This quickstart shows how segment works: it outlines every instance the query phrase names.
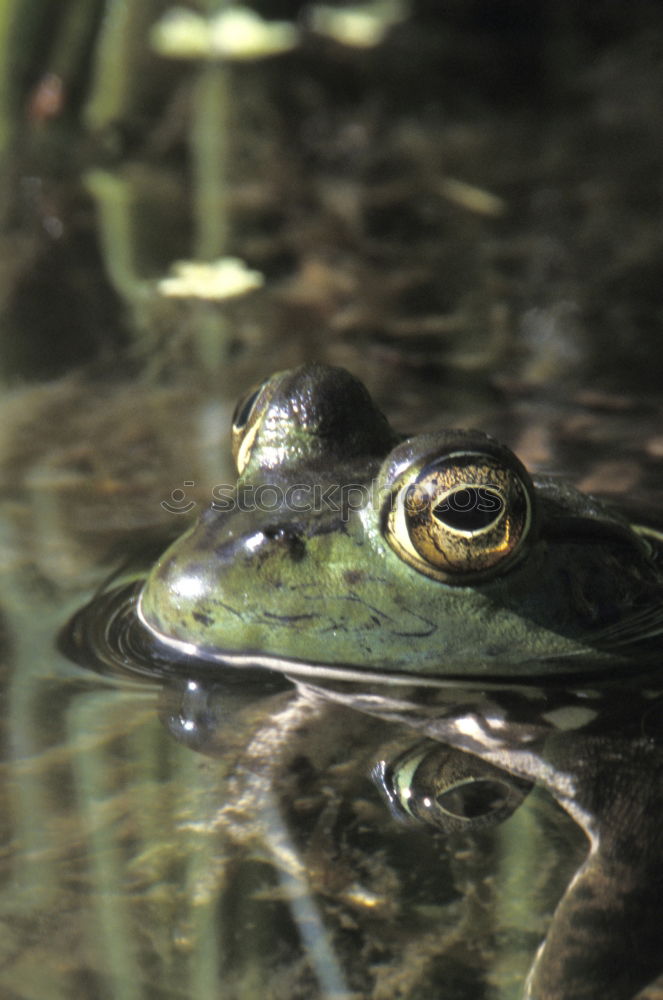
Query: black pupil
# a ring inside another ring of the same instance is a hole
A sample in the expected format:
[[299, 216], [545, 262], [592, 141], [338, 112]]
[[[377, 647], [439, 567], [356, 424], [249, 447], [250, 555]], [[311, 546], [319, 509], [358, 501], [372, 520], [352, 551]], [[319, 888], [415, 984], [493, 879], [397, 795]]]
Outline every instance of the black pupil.
[[246, 424], [249, 418], [253, 406], [260, 392], [261, 386], [238, 403], [232, 421], [234, 427], [241, 430]]
[[508, 787], [499, 782], [487, 779], [481, 779], [464, 784], [443, 793], [437, 797], [438, 804], [447, 812], [461, 818], [472, 819], [496, 812], [504, 807], [508, 797]]
[[431, 511], [435, 517], [452, 529], [466, 531], [477, 531], [485, 528], [493, 524], [503, 510], [504, 504], [500, 496], [492, 490], [482, 487], [465, 487], [451, 493]]

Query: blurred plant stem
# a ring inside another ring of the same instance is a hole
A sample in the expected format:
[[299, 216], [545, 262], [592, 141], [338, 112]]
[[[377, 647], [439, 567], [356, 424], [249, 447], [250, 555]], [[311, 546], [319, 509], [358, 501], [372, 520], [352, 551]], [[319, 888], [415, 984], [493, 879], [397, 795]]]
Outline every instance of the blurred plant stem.
[[[153, 87], [147, 62], [150, 58], [147, 40], [150, 27], [164, 7], [164, 0], [105, 0], [104, 14], [95, 45], [92, 80], [84, 115], [86, 126], [94, 132], [134, 117]], [[92, 4], [96, 0], [85, 0]]]
[[[230, 71], [228, 65], [220, 62], [199, 63], [195, 98], [192, 116], [190, 139], [192, 164], [195, 229], [194, 256], [203, 261], [210, 261], [229, 254], [228, 174], [229, 134], [228, 120], [231, 97]], [[220, 309], [212, 309], [204, 302], [197, 305], [194, 327], [197, 355], [203, 370], [211, 377], [217, 376], [224, 362], [230, 337], [227, 317]], [[225, 0], [207, 0], [207, 9], [210, 16], [218, 12], [226, 5]]]
[[[183, 248], [179, 256], [206, 262], [227, 255], [229, 245], [228, 196], [228, 115], [231, 85], [229, 67], [220, 61], [202, 61], [196, 65], [189, 135], [192, 184], [190, 209], [194, 225], [193, 246]], [[147, 0], [139, 4], [125, 0], [115, 0], [110, 6], [97, 45], [93, 86], [85, 115], [88, 128], [97, 130], [122, 120], [135, 108], [136, 89], [144, 72], [146, 38], [158, 12], [164, 8], [163, 0]], [[136, 315], [136, 308], [146, 318], [142, 307], [153, 292], [140, 265], [140, 246], [151, 241], [141, 229], [139, 202], [145, 195], [126, 172], [93, 170], [87, 177], [88, 187], [97, 202], [101, 235], [110, 278], [115, 288]], [[193, 299], [190, 303], [195, 350], [203, 371], [213, 379], [225, 362], [229, 337], [228, 322], [222, 309]], [[219, 2], [209, 2], [210, 15], [221, 8]], [[158, 219], [153, 214], [152, 224], [158, 226]], [[168, 211], [168, 203], [162, 206], [163, 213]]]
[[[172, 330], [197, 358], [197, 368], [214, 381], [226, 364], [233, 339], [226, 302], [193, 292], [175, 304], [162, 294], [159, 283], [178, 260], [210, 266], [232, 255], [230, 171], [236, 117], [233, 113], [234, 59], [260, 58], [261, 54], [241, 55], [247, 29], [246, 20], [219, 22], [227, 11], [244, 11], [227, 0], [199, 0], [200, 13], [192, 14], [210, 42], [223, 40], [218, 49], [200, 56], [164, 55], [151, 42], [155, 24], [178, 14], [170, 0], [0, 0], [0, 168], [4, 167], [5, 183], [0, 186], [0, 212], [5, 219], [14, 213], [23, 225], [15, 190], [22, 174], [46, 181], [56, 174], [64, 192], [82, 183], [96, 205], [96, 232], [109, 282], [126, 308], [138, 353], [144, 356], [160, 351]], [[60, 232], [67, 232], [67, 219], [63, 217]]]
[[0, 168], [4, 174], [4, 165], [6, 161], [7, 154], [13, 143], [16, 124], [15, 120], [16, 90], [14, 67], [16, 60], [10, 57], [10, 53], [16, 42], [14, 32], [18, 14], [25, 0], [0, 0], [0, 51], [2, 55], [0, 59]]

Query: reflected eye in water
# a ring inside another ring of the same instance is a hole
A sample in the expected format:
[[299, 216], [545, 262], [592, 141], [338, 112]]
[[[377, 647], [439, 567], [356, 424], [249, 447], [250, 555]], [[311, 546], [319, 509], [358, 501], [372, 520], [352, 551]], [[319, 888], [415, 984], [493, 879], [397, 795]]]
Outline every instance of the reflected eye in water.
[[532, 787], [531, 783], [514, 777], [470, 754], [430, 741], [426, 741], [411, 748], [392, 762], [381, 761], [374, 770], [374, 777], [395, 816], [405, 820], [423, 822], [449, 833], [467, 831], [498, 824], [508, 819], [521, 803]]

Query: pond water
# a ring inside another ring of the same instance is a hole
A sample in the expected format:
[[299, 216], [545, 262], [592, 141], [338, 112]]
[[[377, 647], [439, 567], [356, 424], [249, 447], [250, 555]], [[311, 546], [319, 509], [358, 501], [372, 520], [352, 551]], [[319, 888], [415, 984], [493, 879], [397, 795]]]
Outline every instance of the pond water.
[[[544, 789], [534, 789], [505, 823], [469, 832], [445, 832], [398, 817], [374, 776], [422, 741], [420, 729], [386, 710], [378, 717], [355, 710], [349, 698], [301, 694], [277, 673], [202, 670], [186, 656], [174, 664], [118, 627], [136, 578], [188, 516], [163, 509], [158, 497], [171, 501], [170, 484], [205, 475], [193, 462], [210, 456], [209, 405], [219, 421], [231, 411], [180, 390], [139, 390], [143, 416], [136, 418], [136, 386], [114, 384], [111, 403], [98, 384], [79, 381], [17, 392], [6, 441], [26, 445], [26, 428], [55, 427], [4, 491], [2, 572], [5, 842], [2, 901], [4, 995], [24, 998], [225, 997], [517, 997], [558, 902], [587, 853], [587, 837]], [[558, 433], [556, 460], [572, 469], [574, 448], [586, 455], [577, 427], [592, 436], [593, 462], [583, 466], [583, 476], [600, 475], [610, 454], [639, 467], [641, 496], [653, 506], [657, 476], [643, 458], [656, 431], [657, 413], [640, 401], [610, 414], [601, 402], [577, 412], [544, 410], [547, 433], [565, 425], [576, 430], [571, 442]], [[629, 827], [640, 797], [659, 827], [649, 792], [656, 784], [656, 761], [633, 761], [629, 752], [646, 722], [647, 746], [657, 747], [657, 702], [644, 706], [629, 688], [606, 700], [599, 751], [628, 788]], [[592, 788], [610, 780], [596, 764], [591, 735], [569, 733], [566, 769]], [[141, 476], [123, 482], [104, 459], [127, 460], [108, 428], [125, 437], [127, 412]], [[534, 407], [525, 422], [522, 402], [495, 415], [505, 431], [511, 414], [511, 439], [542, 439]], [[183, 412], [202, 435], [195, 450], [193, 429], [183, 458], [175, 429]], [[84, 465], [91, 432], [99, 435], [98, 469]], [[161, 449], [160, 471], [146, 478], [142, 458]], [[72, 435], [82, 405], [86, 415], [82, 440]], [[616, 952], [625, 925], [608, 925]], [[523, 718], [522, 703], [514, 704], [508, 718]], [[446, 693], [447, 708], [467, 693]], [[643, 862], [654, 887], [658, 870]], [[555, 709], [555, 692], [550, 692], [545, 710]], [[591, 978], [583, 995], [596, 996]], [[641, 954], [652, 953], [643, 936]]]
[[[542, 940], [550, 942], [531, 1000], [625, 1000], [663, 997], [660, 954], [660, 686], [651, 670], [643, 683], [616, 678], [589, 723], [583, 704], [555, 688], [543, 696], [482, 690], [428, 693], [403, 691], [398, 706], [383, 688], [362, 693], [330, 683], [315, 691], [280, 672], [203, 670], [188, 658], [173, 661], [124, 628], [136, 579], [208, 504], [214, 486], [235, 481], [227, 437], [237, 397], [274, 370], [313, 360], [343, 364], [363, 378], [397, 429], [417, 433], [445, 426], [482, 427], [514, 449], [530, 470], [562, 475], [660, 528], [663, 438], [660, 367], [661, 273], [660, 12], [646, 2], [629, 5], [628, 18], [609, 2], [582, 13], [573, 3], [440, 6], [413, 2], [370, 9], [383, 34], [368, 48], [334, 37], [341, 29], [322, 5], [283, 2], [271, 13], [300, 27], [299, 48], [272, 58], [229, 64], [155, 56], [147, 31], [169, 6], [160, 0], [92, 6], [86, 20], [43, 3], [8, 5], [0, 36], [8, 69], [0, 144], [3, 165], [0, 306], [0, 628], [2, 852], [0, 859], [0, 994], [4, 1000], [421, 1000], [519, 1000]], [[456, 748], [444, 766], [468, 767], [468, 718], [506, 718], [509, 733], [546, 713], [565, 722], [524, 795], [485, 771], [473, 776], [488, 795], [448, 807], [489, 812], [515, 793], [520, 804], [499, 824], [447, 830], [405, 818], [393, 792], [400, 775], [436, 772], [441, 745]], [[230, 299], [199, 292], [171, 295], [162, 283], [174, 260], [211, 260], [237, 257], [264, 283]], [[590, 880], [578, 876], [591, 844]]]

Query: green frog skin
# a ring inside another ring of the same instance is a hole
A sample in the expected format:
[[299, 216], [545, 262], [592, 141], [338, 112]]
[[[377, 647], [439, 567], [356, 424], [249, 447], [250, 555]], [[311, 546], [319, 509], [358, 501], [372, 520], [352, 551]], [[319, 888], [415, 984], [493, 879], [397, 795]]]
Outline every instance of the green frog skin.
[[598, 672], [656, 659], [663, 622], [663, 579], [656, 563], [657, 537], [567, 485], [543, 478], [532, 480], [517, 458], [487, 435], [471, 431], [447, 431], [399, 440], [357, 379], [340, 369], [312, 365], [273, 376], [238, 406], [233, 427], [234, 449], [240, 475], [235, 494], [225, 494], [157, 561], [138, 602], [140, 619], [162, 641], [206, 660], [273, 667], [299, 675], [346, 675], [349, 669], [389, 676], [394, 684], [420, 674], [432, 682], [474, 678], [524, 678]]
[[[394, 433], [359, 382], [340, 369], [312, 365], [275, 375], [237, 405], [232, 443], [239, 474], [237, 491], [209, 509], [158, 561], [141, 589], [138, 618], [166, 649], [194, 658], [209, 669], [265, 667], [287, 675], [305, 696], [320, 697], [407, 727], [416, 746], [426, 740], [453, 748], [455, 782], [466, 758], [470, 779], [477, 760], [522, 783], [535, 782], [547, 789], [585, 831], [590, 845], [586, 861], [566, 891], [523, 990], [529, 1000], [628, 1000], [661, 970], [663, 875], [663, 752], [654, 727], [642, 721], [656, 718], [663, 607], [660, 535], [556, 480], [532, 477], [510, 451], [479, 431], [447, 431], [402, 439]], [[410, 753], [403, 760], [380, 762], [377, 777], [392, 808], [411, 811], [415, 767]], [[258, 488], [271, 503], [237, 503]], [[327, 500], [306, 505], [317, 489]]]

